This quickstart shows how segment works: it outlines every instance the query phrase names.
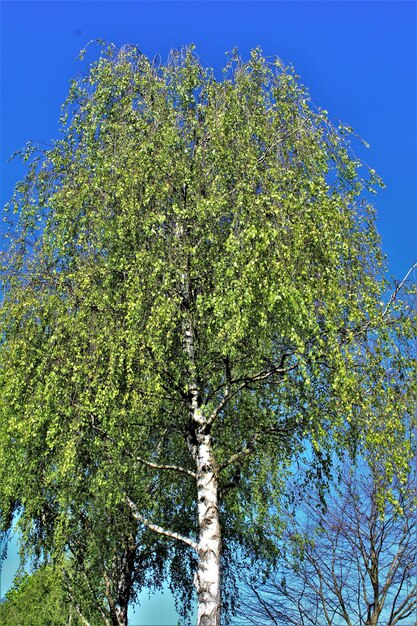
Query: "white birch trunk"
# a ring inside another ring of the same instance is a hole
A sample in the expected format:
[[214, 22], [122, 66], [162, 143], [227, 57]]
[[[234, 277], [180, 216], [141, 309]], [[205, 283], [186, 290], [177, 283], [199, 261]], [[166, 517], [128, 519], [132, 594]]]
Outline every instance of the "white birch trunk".
[[198, 435], [197, 478], [199, 533], [198, 554], [198, 567], [194, 581], [197, 593], [198, 609], [197, 626], [220, 626], [220, 615], [221, 603], [220, 580], [221, 532], [218, 505], [218, 474], [213, 454], [211, 438], [209, 434]]
[[[189, 443], [190, 449], [196, 463], [199, 539], [197, 547], [198, 559], [198, 565], [194, 580], [197, 596], [198, 605], [197, 626], [220, 626], [221, 597], [220, 580], [221, 533], [218, 505], [218, 469], [214, 458], [212, 442], [207, 421], [200, 408], [195, 349], [193, 324], [190, 303], [191, 293], [189, 276], [184, 271], [181, 282], [184, 309], [188, 314], [183, 317], [183, 344], [184, 350], [189, 359], [188, 390], [190, 401], [189, 408], [194, 434]], [[183, 229], [181, 224], [176, 224], [176, 236], [179, 240], [183, 235]], [[186, 204], [186, 186], [183, 187], [184, 207]]]
[[115, 608], [113, 620], [115, 626], [127, 626], [128, 623], [127, 618], [127, 607], [117, 606]]

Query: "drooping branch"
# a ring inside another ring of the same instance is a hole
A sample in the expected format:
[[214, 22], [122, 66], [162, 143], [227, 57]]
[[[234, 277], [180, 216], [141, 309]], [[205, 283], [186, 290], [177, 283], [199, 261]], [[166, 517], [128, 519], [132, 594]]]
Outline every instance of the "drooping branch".
[[163, 383], [163, 388], [177, 392], [183, 401], [187, 401], [188, 397], [182, 388], [176, 382], [174, 378], [171, 373], [167, 370], [160, 367], [160, 365], [154, 355], [152, 350], [148, 345], [147, 352], [152, 360], [156, 368], [159, 372], [161, 376], [166, 378], [168, 384], [166, 387]]
[[[110, 626], [110, 623], [102, 605], [97, 597], [96, 592], [92, 586], [89, 578], [85, 570], [84, 563], [79, 563], [81, 573], [85, 581], [93, 603], [100, 614], [105, 626]], [[64, 568], [63, 573], [64, 581], [67, 586], [67, 592], [71, 599], [73, 587], [68, 573]], [[84, 622], [85, 626], [90, 626], [90, 624], [82, 613], [81, 609], [77, 603], [72, 603], [81, 620]], [[69, 547], [71, 552], [75, 557], [75, 553], [70, 544]]]
[[[258, 158], [258, 164], [260, 164], [265, 160], [269, 153], [270, 153], [281, 144], [293, 135], [302, 130], [308, 121], [312, 119], [312, 114], [305, 116], [302, 120], [298, 127], [292, 129], [282, 136], [280, 137], [265, 149], [264, 153]], [[278, 130], [281, 130], [285, 127], [282, 127]]]
[[[196, 480], [196, 473], [183, 467], [178, 465], [162, 464], [152, 462], [140, 457], [133, 454], [129, 450], [124, 450], [124, 453], [130, 458], [136, 462], [157, 470], [170, 470], [187, 475]], [[96, 426], [93, 421], [93, 429], [100, 433], [104, 438], [108, 439], [111, 443], [115, 444], [116, 443], [112, 437], [102, 429]]]
[[152, 522], [140, 514], [140, 513], [135, 503], [126, 495], [126, 503], [130, 508], [135, 519], [147, 527], [154, 532], [172, 539], [175, 539], [187, 545], [192, 548], [197, 552], [198, 550], [198, 544], [191, 539], [181, 534], [174, 531], [168, 530]]

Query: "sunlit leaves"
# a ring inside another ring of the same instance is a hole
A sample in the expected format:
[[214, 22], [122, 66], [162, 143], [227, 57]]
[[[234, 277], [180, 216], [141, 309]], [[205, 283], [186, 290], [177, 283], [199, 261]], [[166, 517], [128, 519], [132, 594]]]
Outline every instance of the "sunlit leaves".
[[[214, 411], [231, 384], [234, 399], [222, 408], [212, 426], [216, 458], [220, 464], [251, 441], [256, 441], [254, 458], [243, 461], [239, 496], [227, 495], [224, 512], [236, 521], [245, 506], [254, 519], [268, 517], [268, 504], [263, 501], [283, 485], [273, 473], [287, 465], [309, 439], [316, 458], [327, 459], [331, 450], [363, 448], [382, 458], [389, 447], [391, 465], [405, 469], [409, 452], [398, 451], [412, 419], [415, 364], [410, 355], [416, 320], [399, 295], [385, 308], [384, 261], [367, 191], [380, 182], [373, 169], [368, 174], [350, 150], [350, 129], [333, 127], [325, 110], [315, 109], [293, 70], [278, 62], [268, 63], [256, 49], [246, 63], [231, 52], [221, 80], [201, 65], [192, 49], [173, 53], [167, 65], [152, 63], [136, 49], [108, 47], [86, 75], [72, 83], [62, 120], [62, 138], [36, 157], [27, 150], [28, 175], [18, 186], [8, 209], [19, 218], [8, 254], [2, 262], [5, 294], [1, 314], [1, 436], [4, 447], [0, 467], [5, 496], [1, 505], [6, 514], [12, 492], [29, 520], [38, 516], [38, 505], [55, 491], [58, 512], [64, 519], [70, 502], [89, 508], [95, 492], [113, 505], [123, 501], [127, 488], [145, 510], [175, 526], [187, 520], [191, 534], [195, 528], [193, 488], [171, 474], [162, 478], [132, 461], [137, 456], [190, 467], [193, 462], [187, 444], [189, 417], [187, 398], [191, 370], [201, 389], [201, 411]], [[184, 348], [184, 322], [191, 326], [196, 347], [193, 364]]]

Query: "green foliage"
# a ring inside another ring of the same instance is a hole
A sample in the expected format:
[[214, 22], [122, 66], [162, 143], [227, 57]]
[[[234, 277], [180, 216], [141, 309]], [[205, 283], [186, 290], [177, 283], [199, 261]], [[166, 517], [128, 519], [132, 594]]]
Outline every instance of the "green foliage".
[[[0, 606], [0, 621], [3, 626], [42, 626], [65, 626], [69, 624], [80, 626], [87, 622], [80, 615], [87, 607], [80, 605], [80, 593], [77, 600], [71, 599], [65, 588], [65, 584], [59, 572], [49, 565], [44, 565], [30, 574], [24, 574], [16, 579], [13, 586], [6, 595], [5, 601]], [[88, 613], [89, 624], [98, 626], [103, 623], [100, 614], [97, 610], [91, 614], [91, 606]], [[73, 608], [76, 603], [78, 612]]]
[[[416, 319], [398, 293], [385, 307], [388, 286], [369, 193], [379, 182], [373, 170], [367, 172], [351, 154], [348, 128], [333, 128], [325, 111], [313, 109], [307, 92], [293, 72], [278, 61], [269, 64], [256, 49], [245, 64], [232, 52], [221, 81], [201, 66], [192, 48], [172, 54], [166, 66], [152, 63], [135, 48], [109, 46], [85, 76], [73, 82], [62, 117], [62, 136], [45, 152], [24, 153], [30, 167], [8, 207], [13, 235], [3, 262], [4, 300], [1, 310], [0, 391], [0, 469], [2, 518], [6, 527], [17, 505], [21, 510], [21, 527], [29, 545], [58, 553], [67, 545], [81, 512], [92, 516], [97, 496], [108, 510], [120, 510], [129, 494], [145, 516], [193, 536], [197, 532], [195, 485], [184, 473], [153, 469], [140, 460], [194, 470], [189, 389], [198, 388], [199, 409], [211, 422], [213, 449], [220, 474], [221, 512], [226, 542], [238, 542], [256, 556], [269, 543], [253, 529], [274, 525], [287, 468], [309, 441], [322, 472], [333, 451], [366, 449], [405, 474], [410, 451], [401, 445], [414, 413], [409, 386], [415, 385], [415, 362], [411, 354]], [[193, 337], [193, 353], [184, 349], [186, 331]], [[227, 463], [237, 453], [240, 461]]]

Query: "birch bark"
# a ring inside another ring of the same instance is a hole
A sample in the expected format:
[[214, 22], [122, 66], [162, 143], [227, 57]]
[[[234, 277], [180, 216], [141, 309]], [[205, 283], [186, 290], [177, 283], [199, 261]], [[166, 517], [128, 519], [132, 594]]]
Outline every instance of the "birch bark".
[[218, 496], [218, 489], [219, 471], [214, 456], [212, 439], [210, 433], [210, 422], [201, 410], [199, 386], [195, 374], [196, 370], [195, 366], [194, 335], [191, 321], [184, 324], [183, 337], [185, 350], [190, 360], [191, 372], [188, 388], [190, 403], [189, 407], [193, 434], [189, 443], [190, 450], [193, 454], [196, 465], [199, 541], [197, 546], [198, 566], [194, 581], [198, 603], [197, 626], [219, 626], [221, 609], [220, 576], [221, 541], [221, 530], [219, 517]]
[[197, 626], [219, 626], [221, 606], [220, 581], [221, 531], [219, 518], [218, 499], [218, 472], [213, 454], [211, 438], [209, 434], [201, 434], [198, 438], [197, 477], [198, 507], [199, 534], [198, 553], [198, 567], [194, 581], [197, 593], [198, 603], [198, 609]]
[[112, 616], [112, 618], [114, 626], [127, 626], [128, 623], [127, 618], [127, 611], [126, 607], [122, 606], [116, 606], [115, 609], [114, 616]]
[[[188, 270], [181, 274], [181, 287], [183, 316], [182, 331], [183, 349], [188, 358], [188, 389], [190, 424], [189, 448], [196, 466], [199, 539], [197, 545], [198, 565], [194, 580], [198, 600], [197, 626], [220, 626], [221, 600], [220, 573], [221, 543], [221, 532], [218, 502], [218, 481], [219, 473], [214, 456], [212, 439], [210, 433], [211, 425], [201, 408], [201, 391], [198, 379], [194, 326], [192, 315], [192, 292]], [[179, 240], [184, 236], [184, 229], [178, 222], [175, 227], [175, 237]], [[182, 189], [185, 210], [187, 203], [187, 189], [185, 184]]]

